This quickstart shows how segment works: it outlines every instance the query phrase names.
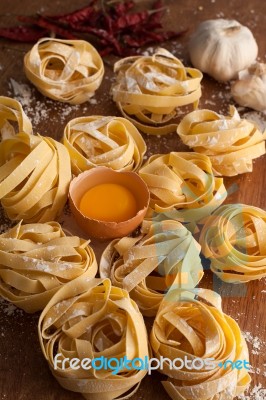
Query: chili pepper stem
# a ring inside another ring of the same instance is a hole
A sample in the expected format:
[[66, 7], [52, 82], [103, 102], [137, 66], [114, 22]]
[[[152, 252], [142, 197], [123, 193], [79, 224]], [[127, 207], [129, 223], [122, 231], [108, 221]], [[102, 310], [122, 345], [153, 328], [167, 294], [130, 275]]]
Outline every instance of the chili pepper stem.
[[[147, 10], [148, 14], [151, 15], [155, 13], [160, 12], [166, 10], [168, 10], [168, 7], [165, 6], [165, 7], [158, 8], [153, 10]], [[105, 3], [109, 6], [117, 3], [122, 3], [125, 1], [123, 0], [109, 0], [109, 1]], [[101, 0], [102, 5], [104, 2], [104, 0]], [[136, 5], [137, 3], [137, 1], [135, 0]]]
[[166, 7], [157, 8], [159, 9], [149, 10], [147, 11], [149, 16], [155, 13], [157, 13], [163, 11], [168, 10], [168, 7], [164, 6]]
[[101, 7], [103, 11], [104, 14], [106, 14], [106, 10], [105, 6], [104, 2], [105, 4], [105, 0], [101, 0], [100, 3], [101, 3]]
[[112, 5], [118, 3], [122, 3], [125, 1], [123, 0], [110, 0], [109, 2], [108, 0], [106, 4], [109, 5], [107, 6]]

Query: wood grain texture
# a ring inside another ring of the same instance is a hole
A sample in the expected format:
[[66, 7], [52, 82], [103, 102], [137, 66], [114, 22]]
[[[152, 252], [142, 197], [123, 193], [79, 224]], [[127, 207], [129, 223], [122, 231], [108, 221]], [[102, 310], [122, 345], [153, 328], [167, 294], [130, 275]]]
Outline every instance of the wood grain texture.
[[[0, 400], [82, 400], [81, 395], [63, 390], [52, 376], [41, 353], [37, 333], [38, 315], [28, 315], [16, 310], [10, 317], [6, 312], [6, 306], [2, 304], [0, 308]], [[258, 42], [260, 61], [266, 61], [266, 2], [259, 0], [232, 0], [227, 2], [223, 0], [166, 0], [169, 10], [163, 21], [168, 29], [180, 29], [189, 28], [188, 34], [178, 41], [164, 45], [188, 64], [187, 43], [190, 34], [198, 23], [206, 19], [221, 17], [237, 19], [252, 30]], [[223, 284], [213, 276], [207, 269], [201, 286], [211, 288], [222, 293], [224, 311], [237, 320], [242, 330], [258, 337], [262, 342], [266, 343], [266, 322], [265, 311], [266, 305], [265, 280], [257, 281], [242, 286]], [[110, 57], [106, 66], [106, 76], [100, 89], [96, 94], [97, 104], [85, 104], [74, 108], [63, 118], [65, 106], [46, 99], [33, 88], [32, 109], [28, 115], [33, 118], [35, 113], [34, 108], [35, 104], [43, 104], [44, 109], [49, 111], [46, 117], [34, 122], [34, 131], [61, 140], [65, 124], [74, 117], [89, 114], [118, 115], [118, 112], [109, 95], [114, 58]], [[233, 192], [228, 198], [226, 203], [241, 202], [266, 209], [266, 157], [255, 160], [253, 173], [225, 179], [226, 186]], [[86, 4], [86, 0], [65, 0], [49, 1], [29, 0], [25, 1], [14, 0], [0, 3], [0, 26], [15, 23], [15, 15], [21, 14], [28, 15], [39, 11], [53, 13], [70, 11]], [[10, 82], [11, 77], [20, 83], [28, 83], [23, 72], [23, 54], [32, 46], [24, 44], [14, 43], [0, 39], [0, 95], [11, 95]], [[205, 76], [203, 82], [203, 96], [200, 102], [200, 107], [226, 113], [231, 102], [230, 95], [230, 88], [228, 84], [220, 84]], [[146, 377], [137, 393], [131, 400], [154, 400], [169, 399], [160, 382], [164, 377], [156, 372], [152, 377]], [[161, 137], [144, 136], [148, 146], [148, 155], [156, 153], [166, 153], [170, 151], [187, 150], [176, 135]], [[252, 386], [259, 384], [266, 388], [265, 346], [262, 345], [257, 355], [253, 353], [250, 345], [251, 363], [258, 373], [253, 374]], [[61, 220], [75, 231], [77, 227], [70, 217], [62, 216]], [[98, 256], [106, 244], [93, 241], [92, 244]], [[143, 1], [141, 6], [145, 7], [149, 2]]]

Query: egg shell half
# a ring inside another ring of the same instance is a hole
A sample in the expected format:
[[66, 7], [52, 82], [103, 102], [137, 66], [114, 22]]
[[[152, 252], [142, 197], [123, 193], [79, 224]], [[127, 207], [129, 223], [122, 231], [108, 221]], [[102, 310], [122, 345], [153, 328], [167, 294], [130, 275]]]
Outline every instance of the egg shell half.
[[[119, 172], [106, 167], [97, 167], [80, 174], [71, 181], [69, 192], [70, 208], [79, 226], [87, 233], [91, 236], [100, 239], [111, 239], [126, 236], [137, 228], [142, 222], [147, 211], [150, 198], [150, 194], [147, 185], [137, 173], [133, 172]], [[92, 219], [82, 214], [79, 208], [79, 205], [82, 197], [90, 188], [104, 183], [114, 183], [122, 185], [131, 191], [137, 201], [138, 211], [134, 217], [126, 221], [120, 222], [109, 222]]]

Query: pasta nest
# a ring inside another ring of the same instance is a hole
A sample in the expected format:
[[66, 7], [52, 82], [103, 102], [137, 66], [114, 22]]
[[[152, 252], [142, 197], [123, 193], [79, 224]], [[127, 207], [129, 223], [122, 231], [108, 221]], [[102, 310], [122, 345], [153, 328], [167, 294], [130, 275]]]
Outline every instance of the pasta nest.
[[[13, 135], [18, 132], [24, 132], [30, 134], [32, 133], [32, 125], [29, 119], [25, 113], [20, 103], [14, 99], [8, 97], [0, 96], [0, 133], [3, 139], [8, 136]], [[12, 124], [16, 122], [17, 128], [16, 132]]]
[[[195, 289], [194, 293], [173, 289], [166, 297], [161, 306], [155, 319], [150, 336], [150, 342], [156, 359], [165, 358], [161, 372], [169, 378], [162, 383], [169, 396], [174, 400], [232, 400], [247, 388], [251, 380], [247, 370], [249, 358], [247, 345], [237, 323], [222, 311], [220, 295], [207, 289]], [[240, 360], [247, 362], [246, 367], [233, 369], [232, 364]], [[186, 367], [185, 360], [187, 360], [188, 367]]]
[[233, 283], [241, 283], [263, 278], [266, 276], [266, 212], [259, 208], [242, 204], [228, 204], [216, 210], [211, 216], [207, 218], [204, 225], [199, 239], [202, 246], [202, 251], [206, 258], [210, 258], [212, 271], [221, 279], [226, 282]]
[[203, 270], [200, 258], [200, 247], [189, 231], [179, 222], [169, 220], [156, 223], [149, 223], [145, 222], [142, 227], [142, 235], [135, 237], [127, 237], [117, 240], [112, 241], [103, 252], [99, 267], [101, 277], [109, 277], [115, 286], [121, 287], [129, 292], [131, 297], [136, 301], [143, 315], [148, 316], [155, 316], [166, 291], [173, 285], [177, 285], [184, 288], [194, 288], [202, 278], [203, 274]]
[[231, 176], [253, 171], [253, 160], [265, 154], [265, 148], [266, 130], [263, 134], [256, 124], [245, 119], [241, 119], [235, 107], [231, 106], [229, 116], [220, 115], [213, 111], [207, 110], [196, 110], [186, 115], [180, 123], [177, 129], [177, 132], [183, 142], [195, 151], [209, 156], [212, 163], [214, 175]]
[[192, 104], [196, 107], [201, 96], [201, 87], [202, 73], [197, 69], [185, 67], [180, 60], [175, 57], [168, 51], [160, 47], [152, 56], [135, 56], [125, 58], [115, 63], [114, 72], [117, 74], [116, 81], [112, 88], [113, 99], [123, 115], [136, 125], [138, 129], [145, 133], [159, 135], [169, 133], [176, 130], [176, 124], [168, 124], [177, 114], [177, 108], [185, 105]]
[[66, 126], [64, 132], [63, 142], [69, 152], [71, 158], [72, 170], [76, 175], [86, 170], [99, 166], [105, 166], [118, 171], [135, 171], [139, 169], [142, 163], [144, 155], [146, 151], [146, 145], [142, 137], [133, 124], [124, 118], [116, 117], [91, 116], [87, 117], [82, 117], [71, 120]]
[[43, 95], [55, 100], [72, 104], [80, 104], [89, 100], [94, 94], [101, 84], [104, 73], [104, 68], [102, 59], [96, 49], [88, 42], [81, 40], [67, 40], [48, 38], [41, 38], [24, 57], [24, 68], [26, 76], [31, 82]]
[[66, 149], [63, 145], [52, 138], [32, 135], [24, 133], [20, 133], [3, 140], [0, 144], [0, 197], [1, 203], [8, 217], [12, 220], [24, 220], [24, 222], [48, 222], [55, 219], [61, 212], [67, 200], [69, 186], [71, 179], [71, 171], [70, 158]]
[[[136, 391], [147, 371], [134, 369], [128, 370], [123, 367], [114, 373], [113, 368], [90, 368], [72, 369], [67, 359], [77, 358], [82, 361], [86, 359], [94, 360], [103, 357], [106, 361], [112, 359], [114, 367], [115, 358], [119, 360], [125, 356], [129, 360], [136, 358], [144, 359], [149, 356], [147, 334], [143, 318], [136, 304], [125, 290], [112, 286], [109, 279], [85, 279], [81, 277], [61, 288], [51, 300], [41, 314], [38, 327], [40, 341], [43, 353], [48, 362], [53, 374], [59, 383], [66, 389], [81, 393], [87, 400], [111, 400], [119, 397], [128, 392], [126, 398]], [[55, 357], [59, 357], [61, 361], [55, 370]]]
[[150, 203], [148, 212], [145, 218], [155, 221], [162, 219], [177, 219], [184, 223], [194, 223], [208, 215], [214, 210], [225, 200], [227, 193], [222, 178], [215, 178], [212, 172], [212, 166], [209, 158], [202, 154], [190, 152], [173, 152], [163, 155], [155, 155], [151, 156], [145, 165], [140, 169], [139, 174], [146, 183], [150, 191]]
[[81, 276], [85, 279], [94, 277], [97, 272], [97, 263], [93, 250], [89, 245], [89, 241], [84, 240], [76, 236], [66, 236], [60, 225], [56, 222], [52, 222], [39, 224], [27, 224], [23, 225], [20, 221], [15, 227], [0, 235], [0, 292], [1, 296], [27, 312], [32, 313], [43, 309], [52, 297], [59, 289], [63, 285]]

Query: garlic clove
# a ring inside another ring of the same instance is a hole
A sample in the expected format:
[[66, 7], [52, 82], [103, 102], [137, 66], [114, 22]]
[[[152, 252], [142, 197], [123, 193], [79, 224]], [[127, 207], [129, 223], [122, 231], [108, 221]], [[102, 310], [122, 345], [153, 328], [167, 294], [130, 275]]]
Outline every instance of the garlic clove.
[[256, 62], [247, 69], [239, 72], [237, 81], [233, 83], [231, 89], [231, 93], [235, 101], [240, 105], [245, 107], [249, 107], [255, 110], [260, 111], [266, 111], [266, 64]]
[[246, 27], [242, 25], [237, 21], [233, 20], [218, 19], [204, 21], [200, 24], [192, 36], [189, 43], [189, 53], [192, 65], [219, 81], [226, 81], [235, 78], [238, 72], [250, 66], [256, 59], [258, 52], [258, 47], [255, 39], [251, 31]]

